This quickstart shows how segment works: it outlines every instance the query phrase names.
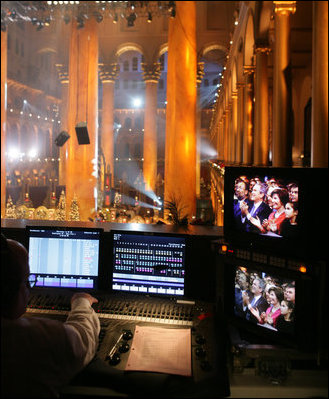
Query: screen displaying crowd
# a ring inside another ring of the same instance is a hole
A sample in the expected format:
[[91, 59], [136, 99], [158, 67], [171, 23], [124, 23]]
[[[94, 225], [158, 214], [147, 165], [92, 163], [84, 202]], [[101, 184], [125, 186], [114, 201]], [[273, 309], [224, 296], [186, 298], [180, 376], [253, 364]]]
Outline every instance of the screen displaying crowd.
[[294, 182], [285, 182], [279, 179], [272, 177], [266, 177], [262, 179], [258, 177], [239, 176], [235, 181], [234, 188], [234, 192], [233, 211], [236, 228], [241, 231], [249, 232], [259, 234], [290, 238], [295, 238], [299, 236], [298, 213], [298, 184]]
[[235, 281], [235, 294], [234, 311], [235, 315], [252, 323], [286, 334], [294, 334], [295, 324], [295, 280], [280, 279], [270, 274], [249, 269], [240, 266], [236, 268]]

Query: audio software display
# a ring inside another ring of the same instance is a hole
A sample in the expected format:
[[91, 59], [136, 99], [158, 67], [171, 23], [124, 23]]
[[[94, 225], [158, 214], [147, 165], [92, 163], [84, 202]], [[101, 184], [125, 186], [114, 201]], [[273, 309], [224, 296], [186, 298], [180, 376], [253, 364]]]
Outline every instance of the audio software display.
[[279, 277], [275, 274], [267, 272], [244, 267], [239, 265], [235, 271], [234, 300], [234, 312], [235, 316], [255, 325], [269, 329], [278, 333], [293, 335], [295, 332], [295, 281], [290, 278], [285, 278]]
[[162, 295], [184, 296], [184, 284], [186, 239], [183, 237], [178, 236], [156, 235], [149, 235], [137, 232], [133, 234], [120, 232], [112, 232], [113, 236], [113, 268], [112, 289], [118, 291]]
[[37, 275], [37, 287], [88, 288], [92, 289], [97, 287], [99, 262], [100, 229], [60, 228], [28, 227], [28, 232], [30, 273]]

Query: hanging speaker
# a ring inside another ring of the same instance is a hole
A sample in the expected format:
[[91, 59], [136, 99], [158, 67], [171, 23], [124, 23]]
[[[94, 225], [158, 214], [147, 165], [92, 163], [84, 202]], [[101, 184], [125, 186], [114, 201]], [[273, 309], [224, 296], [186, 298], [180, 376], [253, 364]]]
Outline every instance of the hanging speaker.
[[64, 144], [70, 137], [70, 135], [65, 131], [61, 131], [57, 137], [56, 137], [54, 141], [56, 145], [60, 147], [64, 145]]
[[79, 122], [75, 127], [76, 132], [77, 136], [78, 144], [81, 145], [90, 144], [90, 142], [87, 127], [87, 123], [85, 122]]

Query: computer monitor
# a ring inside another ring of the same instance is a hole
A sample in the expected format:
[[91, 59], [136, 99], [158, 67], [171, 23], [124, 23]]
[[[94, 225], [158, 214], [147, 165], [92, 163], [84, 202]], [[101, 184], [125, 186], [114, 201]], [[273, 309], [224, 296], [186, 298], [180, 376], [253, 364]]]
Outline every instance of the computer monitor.
[[94, 289], [98, 288], [99, 263], [100, 257], [100, 244], [102, 229], [62, 227], [38, 227], [26, 226], [27, 233], [29, 256], [30, 273], [36, 275], [37, 279], [36, 287], [49, 287], [79, 289]]
[[113, 291], [118, 292], [145, 294], [160, 296], [173, 296], [182, 297], [185, 293], [185, 280], [186, 236], [140, 232], [111, 231], [113, 268], [112, 281], [112, 287]]

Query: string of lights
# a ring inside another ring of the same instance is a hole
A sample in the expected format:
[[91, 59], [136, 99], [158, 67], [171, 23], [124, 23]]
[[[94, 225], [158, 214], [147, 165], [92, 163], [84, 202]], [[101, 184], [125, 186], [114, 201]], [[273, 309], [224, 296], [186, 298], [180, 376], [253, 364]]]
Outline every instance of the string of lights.
[[17, 22], [29, 21], [35, 26], [38, 31], [48, 26], [55, 20], [62, 19], [66, 25], [73, 20], [76, 21], [78, 29], [83, 28], [85, 23], [88, 19], [94, 18], [99, 24], [105, 19], [111, 19], [113, 23], [117, 23], [121, 19], [126, 21], [128, 27], [133, 27], [137, 18], [143, 18], [150, 24], [154, 17], [167, 16], [174, 18], [176, 14], [176, 6], [174, 1], [1, 1], [1, 30], [6, 31], [9, 24]]

